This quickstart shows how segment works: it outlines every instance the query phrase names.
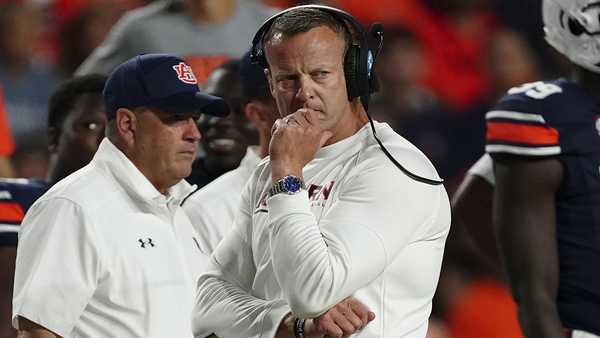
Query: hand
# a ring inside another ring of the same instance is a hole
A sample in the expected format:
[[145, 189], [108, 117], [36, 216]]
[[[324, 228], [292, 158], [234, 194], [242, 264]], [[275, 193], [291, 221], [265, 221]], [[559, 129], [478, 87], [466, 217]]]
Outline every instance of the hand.
[[347, 337], [356, 332], [363, 329], [367, 324], [375, 318], [375, 314], [359, 301], [351, 297], [349, 297], [337, 304], [325, 313], [311, 321], [307, 321], [305, 329], [307, 337], [312, 336], [322, 337], [323, 335], [330, 338], [338, 338]]
[[276, 121], [273, 126], [272, 131], [272, 137], [270, 142], [269, 151], [272, 170], [272, 179], [276, 181], [287, 175], [294, 175], [302, 178], [302, 170], [305, 165], [313, 159], [316, 153], [332, 135], [332, 133], [321, 129], [318, 122], [318, 112], [307, 108], [301, 108], [294, 113]]
[[[371, 321], [375, 318], [375, 314], [360, 302], [350, 297], [345, 299], [317, 318], [305, 320], [305, 337], [310, 338], [321, 338], [325, 337], [334, 338], [339, 338], [346, 337], [362, 329]], [[289, 313], [282, 321], [277, 331], [276, 338], [294, 338], [294, 325], [296, 317]]]

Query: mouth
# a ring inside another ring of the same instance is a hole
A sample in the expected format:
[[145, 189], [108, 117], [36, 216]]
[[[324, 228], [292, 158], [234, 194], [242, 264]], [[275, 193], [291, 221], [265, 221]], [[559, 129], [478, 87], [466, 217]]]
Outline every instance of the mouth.
[[187, 156], [194, 158], [196, 154], [196, 152], [192, 150], [184, 150], [186, 151], [182, 151], [178, 152], [182, 155]]
[[209, 149], [219, 152], [229, 152], [235, 149], [238, 145], [239, 144], [237, 140], [229, 138], [218, 138], [210, 141], [207, 145]]

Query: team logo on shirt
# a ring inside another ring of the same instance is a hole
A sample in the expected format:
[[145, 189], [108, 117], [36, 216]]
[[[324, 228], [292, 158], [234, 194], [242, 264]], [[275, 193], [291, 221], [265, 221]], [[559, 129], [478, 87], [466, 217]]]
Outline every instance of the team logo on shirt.
[[328, 199], [334, 185], [334, 180], [324, 185], [319, 185], [311, 184], [308, 188], [309, 199], [312, 206], [319, 206], [323, 207]]
[[172, 67], [176, 72], [179, 80], [187, 84], [197, 84], [197, 80], [190, 66], [183, 62], [180, 62], [180, 63]]
[[155, 247], [155, 244], [152, 239], [148, 237], [146, 240], [139, 238], [138, 241], [140, 243], [140, 247], [143, 248]]

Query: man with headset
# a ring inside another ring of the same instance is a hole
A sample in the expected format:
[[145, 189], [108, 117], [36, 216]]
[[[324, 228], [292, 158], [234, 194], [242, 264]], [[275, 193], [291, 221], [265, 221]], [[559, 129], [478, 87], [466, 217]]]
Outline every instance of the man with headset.
[[[276, 121], [270, 146], [270, 157], [259, 165], [242, 194], [242, 202], [236, 216], [236, 224], [213, 253], [208, 271], [198, 279], [198, 294], [193, 320], [194, 334], [199, 338], [214, 332], [220, 337], [322, 337], [323, 317], [334, 321], [339, 330], [327, 336], [381, 337], [386, 336], [425, 337], [432, 298], [437, 284], [444, 246], [450, 223], [450, 211], [448, 197], [433, 166], [421, 152], [384, 123], [374, 123], [371, 130], [366, 112], [372, 77], [368, 46], [361, 26], [347, 13], [325, 6], [301, 6], [289, 9], [268, 20], [257, 32], [253, 50], [254, 57], [265, 66], [272, 94], [283, 118]], [[375, 313], [358, 319], [351, 303], [333, 316], [321, 316], [338, 303], [351, 295]], [[373, 129], [387, 149], [377, 144]]]

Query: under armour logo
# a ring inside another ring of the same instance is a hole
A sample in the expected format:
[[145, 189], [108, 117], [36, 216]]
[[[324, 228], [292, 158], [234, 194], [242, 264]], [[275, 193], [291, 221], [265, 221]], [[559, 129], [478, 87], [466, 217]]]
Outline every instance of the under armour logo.
[[197, 80], [193, 72], [191, 67], [183, 62], [180, 62], [180, 63], [172, 67], [176, 72], [178, 76], [178, 79], [185, 83], [190, 84], [197, 84]]
[[140, 238], [138, 241], [139, 242], [141, 247], [144, 248], [146, 248], [146, 246], [154, 247], [155, 245], [152, 240], [151, 238], [147, 238], [147, 241], [144, 241], [144, 240]]

